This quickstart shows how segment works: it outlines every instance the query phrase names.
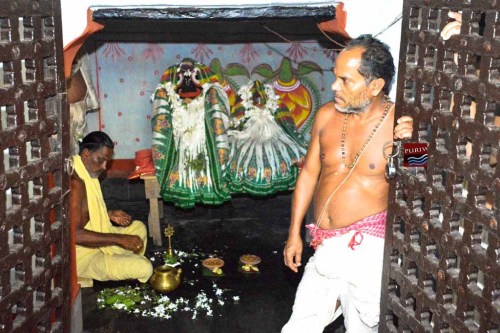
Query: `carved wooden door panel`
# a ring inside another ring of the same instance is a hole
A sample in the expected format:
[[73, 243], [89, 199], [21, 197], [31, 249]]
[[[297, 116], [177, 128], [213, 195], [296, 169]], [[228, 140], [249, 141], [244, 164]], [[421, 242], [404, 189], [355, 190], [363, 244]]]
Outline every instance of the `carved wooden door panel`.
[[[500, 121], [500, 1], [432, 1], [404, 0], [401, 51], [398, 82], [397, 109], [399, 113], [413, 115], [415, 132], [412, 142], [428, 142], [428, 168], [410, 168], [403, 171], [391, 188], [382, 295], [381, 332], [500, 332], [500, 249], [499, 244], [500, 198], [500, 167], [499, 160]], [[446, 40], [440, 37], [440, 32], [450, 20], [447, 13], [462, 10], [462, 24], [459, 33]]]
[[68, 332], [69, 294], [69, 246], [68, 199], [69, 179], [62, 166], [68, 154], [68, 116], [64, 81], [60, 5], [59, 1], [45, 0], [1, 0], [0, 5], [0, 332]]

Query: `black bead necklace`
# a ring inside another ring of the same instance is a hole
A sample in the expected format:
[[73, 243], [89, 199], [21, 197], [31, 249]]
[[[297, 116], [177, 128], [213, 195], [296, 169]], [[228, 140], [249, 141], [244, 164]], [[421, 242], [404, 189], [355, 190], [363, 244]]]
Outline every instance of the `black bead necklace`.
[[386, 106], [384, 112], [381, 117], [379, 121], [372, 131], [367, 139], [363, 145], [354, 157], [352, 163], [347, 163], [346, 153], [345, 148], [345, 142], [347, 123], [349, 113], [346, 113], [344, 120], [341, 141], [341, 151], [342, 159], [344, 164], [348, 169], [352, 169], [356, 164], [361, 154], [369, 143], [377, 131], [380, 126], [383, 122], [389, 111], [391, 106], [390, 100], [386, 95]]

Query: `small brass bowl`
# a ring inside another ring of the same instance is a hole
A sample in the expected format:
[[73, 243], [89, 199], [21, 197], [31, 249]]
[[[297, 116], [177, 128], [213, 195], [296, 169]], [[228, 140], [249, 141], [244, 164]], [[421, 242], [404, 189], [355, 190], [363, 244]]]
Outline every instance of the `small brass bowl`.
[[206, 268], [212, 271], [214, 269], [224, 266], [224, 262], [222, 259], [218, 258], [208, 258], [202, 261], [202, 265]]
[[250, 254], [245, 254], [240, 257], [241, 264], [242, 263], [246, 265], [250, 265], [254, 266], [259, 264], [261, 262], [261, 258], [258, 256]]

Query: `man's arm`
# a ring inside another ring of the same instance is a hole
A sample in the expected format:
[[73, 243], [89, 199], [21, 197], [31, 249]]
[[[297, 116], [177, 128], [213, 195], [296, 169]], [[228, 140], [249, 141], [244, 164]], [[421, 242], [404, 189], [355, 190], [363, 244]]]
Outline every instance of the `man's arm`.
[[97, 247], [117, 245], [127, 250], [134, 251], [139, 251], [144, 245], [142, 240], [140, 237], [133, 235], [124, 235], [108, 233], [100, 233], [87, 230], [84, 228], [88, 221], [88, 211], [86, 199], [86, 191], [84, 183], [81, 179], [74, 175], [71, 179], [70, 204], [70, 213], [71, 219], [75, 233], [75, 244], [88, 247]]
[[311, 138], [309, 146], [302, 169], [298, 177], [292, 198], [291, 217], [291, 221], [289, 230], [288, 239], [283, 252], [285, 265], [295, 272], [298, 272], [298, 268], [301, 264], [301, 259], [303, 248], [303, 244], [300, 233], [302, 222], [305, 215], [312, 200], [321, 169], [319, 135], [320, 129], [320, 125], [324, 123], [325, 119], [325, 112], [333, 112], [323, 107], [317, 112], [311, 133]]

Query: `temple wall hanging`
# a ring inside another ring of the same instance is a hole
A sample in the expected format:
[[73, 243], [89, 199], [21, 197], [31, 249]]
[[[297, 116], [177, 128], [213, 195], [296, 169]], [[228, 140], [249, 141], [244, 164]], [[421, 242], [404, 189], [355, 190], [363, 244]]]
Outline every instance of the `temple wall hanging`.
[[116, 144], [115, 159], [133, 159], [135, 151], [151, 148], [152, 137], [151, 126], [151, 106], [150, 97], [155, 91], [164, 70], [188, 57], [208, 66], [216, 76], [228, 95], [231, 106], [234, 102], [238, 88], [252, 80], [257, 80], [274, 85], [276, 93], [288, 109], [292, 110], [299, 131], [308, 142], [311, 123], [317, 108], [332, 98], [332, 94], [329, 83], [333, 81], [332, 68], [336, 52], [327, 50], [316, 42], [274, 43], [197, 44], [193, 43], [174, 44], [170, 43], [111, 42], [93, 40], [88, 47], [95, 50], [91, 55], [91, 69], [100, 103], [100, 110], [87, 114], [88, 131], [102, 130], [109, 134]]

